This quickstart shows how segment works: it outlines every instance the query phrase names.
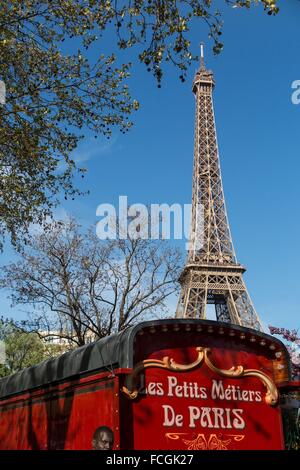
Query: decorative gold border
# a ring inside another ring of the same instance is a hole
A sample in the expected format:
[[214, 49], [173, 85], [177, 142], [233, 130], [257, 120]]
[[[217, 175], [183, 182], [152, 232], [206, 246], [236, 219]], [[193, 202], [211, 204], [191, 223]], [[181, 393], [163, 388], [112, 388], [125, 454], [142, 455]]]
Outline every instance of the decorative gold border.
[[[206, 436], [202, 433], [198, 433], [195, 438], [193, 433], [192, 438], [188, 439], [187, 437], [192, 435], [188, 433], [166, 433], [165, 437], [172, 440], [177, 440], [181, 439], [186, 446], [188, 450], [227, 450], [232, 441], [240, 442], [244, 439], [245, 435], [239, 434], [241, 435], [228, 434], [224, 435], [220, 434], [218, 435], [214, 433]], [[184, 436], [187, 436], [186, 438]]]
[[234, 366], [227, 370], [220, 369], [213, 364], [209, 358], [210, 348], [197, 347], [196, 350], [198, 354], [197, 359], [193, 362], [189, 364], [179, 364], [167, 356], [161, 360], [149, 359], [139, 362], [135, 367], [133, 371], [126, 379], [126, 385], [121, 388], [123, 392], [129, 399], [135, 399], [139, 393], [137, 386], [137, 379], [143, 370], [150, 368], [160, 368], [172, 371], [183, 372], [191, 370], [205, 363], [209, 369], [224, 377], [232, 378], [255, 377], [262, 381], [267, 390], [265, 397], [265, 400], [268, 405], [275, 406], [278, 400], [278, 393], [276, 385], [268, 375], [256, 369], [244, 369], [242, 365]]
[[166, 356], [161, 360], [152, 359], [148, 359], [140, 362], [136, 365], [133, 371], [126, 379], [126, 386], [122, 386], [122, 390], [130, 399], [134, 399], [138, 396], [139, 392], [136, 385], [138, 375], [144, 370], [151, 367], [164, 369], [179, 372], [192, 370], [193, 369], [200, 365], [204, 358], [204, 349], [200, 347], [197, 347], [196, 350], [198, 352], [198, 356], [196, 360], [192, 363], [187, 365], [183, 365], [176, 363], [173, 359]]

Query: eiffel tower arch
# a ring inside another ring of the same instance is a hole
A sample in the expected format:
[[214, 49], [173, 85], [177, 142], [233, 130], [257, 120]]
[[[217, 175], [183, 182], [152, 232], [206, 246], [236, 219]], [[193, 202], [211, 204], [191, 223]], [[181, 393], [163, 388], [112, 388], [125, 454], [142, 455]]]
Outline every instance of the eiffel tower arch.
[[201, 63], [193, 82], [193, 92], [195, 96], [196, 108], [195, 119], [194, 154], [192, 197], [191, 229], [190, 244], [186, 265], [180, 277], [181, 292], [176, 313], [176, 318], [195, 318], [206, 319], [207, 304], [215, 304], [216, 320], [236, 324], [262, 331], [262, 326], [249, 295], [243, 277], [246, 268], [238, 263], [234, 249], [227, 215], [223, 189], [212, 96], [215, 83], [212, 71], [205, 69], [203, 53], [203, 45], [201, 45]]

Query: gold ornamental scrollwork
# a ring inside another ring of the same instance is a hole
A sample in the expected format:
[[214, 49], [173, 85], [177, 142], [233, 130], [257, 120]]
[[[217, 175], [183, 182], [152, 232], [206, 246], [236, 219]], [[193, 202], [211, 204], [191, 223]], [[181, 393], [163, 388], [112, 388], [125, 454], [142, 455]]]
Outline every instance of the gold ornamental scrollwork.
[[230, 446], [233, 441], [239, 442], [243, 440], [245, 436], [241, 434], [239, 435], [228, 434], [224, 435], [218, 435], [214, 433], [206, 436], [202, 433], [197, 434], [196, 437], [189, 438], [190, 435], [187, 433], [166, 433], [166, 438], [173, 440], [181, 440], [188, 450], [229, 450]]
[[138, 396], [139, 392], [137, 388], [137, 379], [140, 373], [144, 370], [148, 368], [159, 368], [177, 372], [188, 371], [193, 369], [200, 365], [204, 358], [204, 349], [200, 347], [197, 347], [196, 350], [198, 352], [198, 356], [196, 360], [190, 364], [186, 365], [176, 363], [173, 359], [166, 356], [162, 360], [150, 359], [145, 360], [138, 363], [135, 367], [133, 371], [127, 378], [126, 382], [126, 386], [123, 386], [122, 390], [130, 399], [134, 399]]
[[255, 377], [259, 379], [263, 383], [267, 390], [265, 397], [265, 400], [268, 405], [276, 405], [278, 398], [278, 391], [276, 386], [270, 377], [266, 374], [258, 370], [254, 369], [244, 369], [244, 367], [240, 365], [238, 366], [234, 366], [228, 370], [223, 370], [216, 367], [211, 361], [208, 356], [210, 350], [207, 348], [205, 348], [204, 353], [205, 356], [204, 361], [205, 363], [211, 370], [224, 377], [235, 378], [251, 377]]
[[269, 405], [274, 406], [278, 401], [278, 393], [276, 385], [268, 375], [256, 369], [244, 369], [243, 365], [234, 366], [227, 370], [221, 369], [215, 366], [209, 358], [210, 350], [209, 348], [196, 347], [197, 357], [195, 361], [189, 364], [179, 364], [167, 356], [161, 360], [149, 359], [139, 362], [135, 367], [133, 371], [126, 379], [126, 385], [122, 387], [122, 391], [128, 398], [133, 399], [137, 398], [139, 391], [137, 384], [139, 375], [145, 370], [149, 368], [159, 368], [172, 371], [180, 372], [184, 372], [192, 370], [205, 363], [208, 368], [222, 377], [233, 378], [255, 377], [261, 381], [267, 389], [265, 397], [265, 402]]

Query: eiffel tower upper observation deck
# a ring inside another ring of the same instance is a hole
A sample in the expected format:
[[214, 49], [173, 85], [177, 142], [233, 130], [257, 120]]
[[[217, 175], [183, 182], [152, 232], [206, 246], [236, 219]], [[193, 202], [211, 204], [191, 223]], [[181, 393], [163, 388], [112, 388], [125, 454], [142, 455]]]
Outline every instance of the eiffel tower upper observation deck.
[[263, 329], [248, 293], [242, 276], [245, 271], [244, 267], [237, 262], [229, 227], [223, 190], [217, 141], [212, 95], [215, 83], [213, 73], [204, 66], [203, 46], [201, 43], [201, 63], [193, 82], [193, 90], [196, 102], [193, 179], [192, 196], [191, 238], [187, 262], [180, 278], [181, 288], [181, 293], [176, 313], [176, 318], [206, 318], [206, 312], [207, 304], [214, 304], [217, 320], [241, 325], [259, 330]]

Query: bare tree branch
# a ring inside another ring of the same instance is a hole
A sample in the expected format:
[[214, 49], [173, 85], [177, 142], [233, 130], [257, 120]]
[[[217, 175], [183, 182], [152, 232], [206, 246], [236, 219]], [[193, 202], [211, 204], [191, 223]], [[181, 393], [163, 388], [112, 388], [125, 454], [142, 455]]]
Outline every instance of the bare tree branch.
[[32, 237], [30, 242], [20, 255], [20, 260], [3, 268], [0, 277], [0, 287], [10, 289], [10, 298], [14, 304], [23, 304], [33, 307], [26, 322], [26, 328], [38, 333], [43, 338], [60, 338], [66, 341], [71, 347], [83, 345], [90, 341], [124, 329], [138, 321], [152, 317], [159, 312], [162, 316], [166, 311], [166, 299], [178, 289], [177, 279], [181, 268], [181, 256], [177, 250], [169, 248], [166, 242], [157, 240], [132, 239], [108, 241], [100, 241], [91, 230], [85, 234], [75, 220], [71, 219], [64, 222], [53, 222], [46, 226], [44, 231]]

